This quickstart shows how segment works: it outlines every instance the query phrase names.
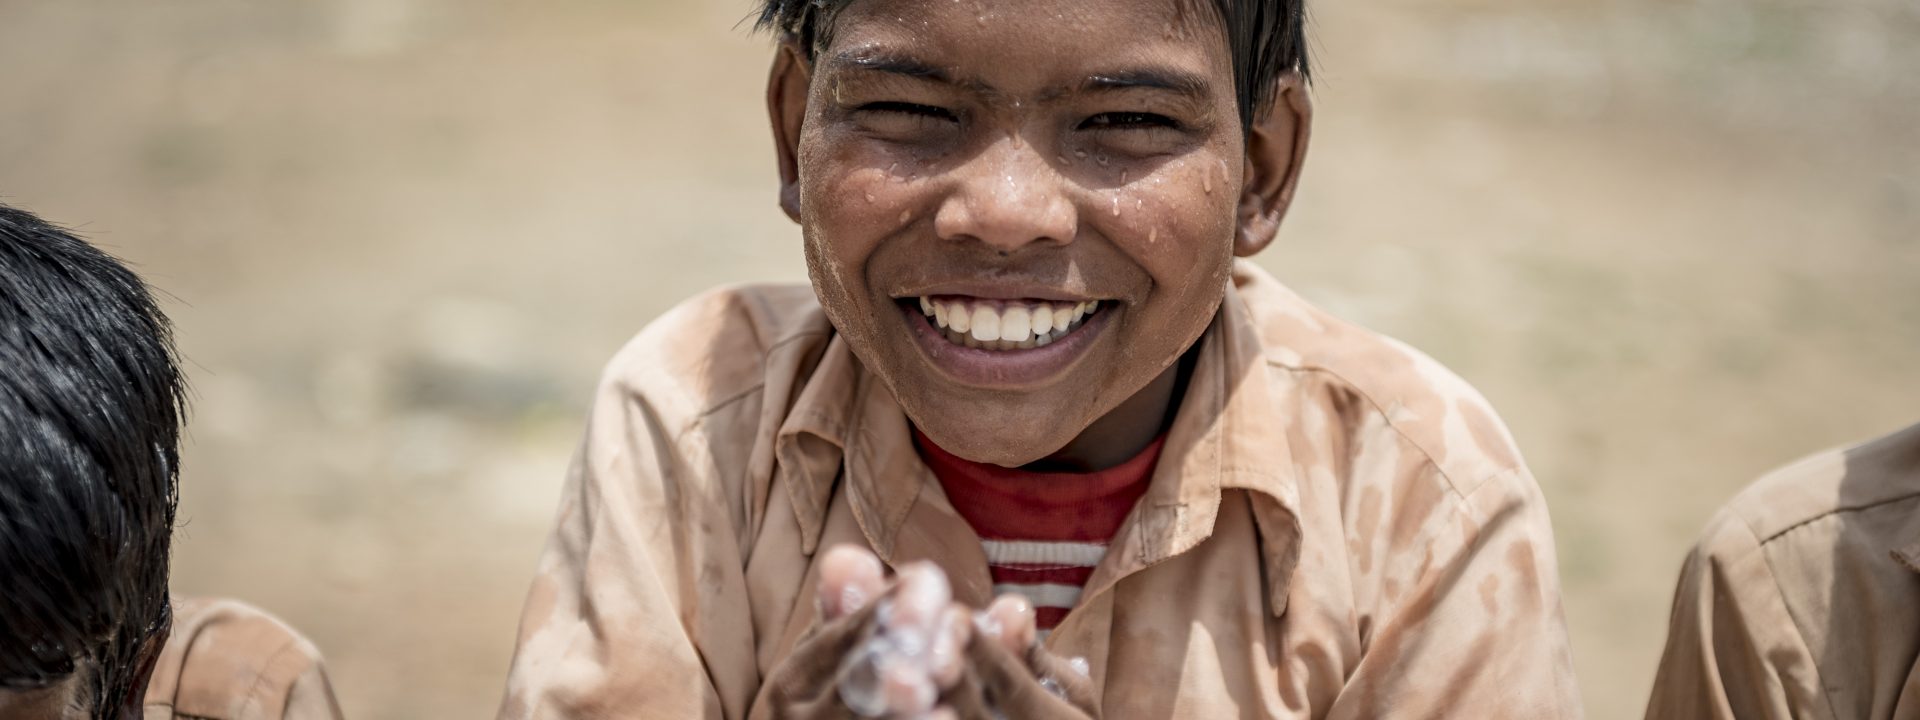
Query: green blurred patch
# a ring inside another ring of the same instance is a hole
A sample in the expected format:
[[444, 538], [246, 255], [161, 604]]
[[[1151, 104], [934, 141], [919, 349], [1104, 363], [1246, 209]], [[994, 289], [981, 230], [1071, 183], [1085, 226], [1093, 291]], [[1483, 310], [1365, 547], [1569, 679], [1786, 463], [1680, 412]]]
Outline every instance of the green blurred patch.
[[205, 182], [220, 175], [226, 164], [219, 130], [211, 127], [192, 125], [170, 125], [155, 129], [142, 140], [138, 150], [138, 162], [142, 171], [154, 182], [168, 184]]

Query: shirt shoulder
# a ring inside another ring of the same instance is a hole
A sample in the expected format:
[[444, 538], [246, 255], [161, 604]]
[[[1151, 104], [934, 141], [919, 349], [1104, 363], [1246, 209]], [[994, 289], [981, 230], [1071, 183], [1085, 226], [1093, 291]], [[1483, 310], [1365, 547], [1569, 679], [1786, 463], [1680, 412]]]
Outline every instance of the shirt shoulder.
[[1236, 273], [1237, 290], [1254, 318], [1267, 362], [1276, 371], [1293, 376], [1302, 393], [1301, 400], [1332, 416], [1330, 431], [1358, 434], [1383, 425], [1423, 456], [1460, 496], [1468, 496], [1490, 479], [1522, 480], [1530, 493], [1532, 483], [1513, 437], [1485, 398], [1474, 387], [1434, 359], [1404, 343], [1336, 317], [1309, 303], [1259, 268], [1244, 263]]
[[648, 324], [608, 362], [601, 379], [602, 392], [644, 396], [660, 418], [696, 418], [762, 388], [771, 356], [784, 350], [816, 350], [833, 332], [810, 287], [798, 284], [727, 285], [704, 292], [678, 304]]
[[1729, 558], [1743, 552], [1792, 550], [1826, 556], [1840, 550], [1838, 544], [1860, 545], [1879, 554], [1908, 545], [1920, 538], [1910, 536], [1920, 530], [1905, 520], [1920, 515], [1920, 430], [1919, 424], [1863, 444], [1822, 451], [1765, 474], [1736, 495], [1709, 523], [1695, 551], [1712, 558]]
[[338, 719], [341, 715], [324, 670], [320, 652], [314, 644], [280, 619], [244, 603], [223, 599], [174, 597], [172, 630], [154, 670], [144, 702], [147, 717], [188, 717], [218, 720], [277, 720], [283, 718], [311, 718]]

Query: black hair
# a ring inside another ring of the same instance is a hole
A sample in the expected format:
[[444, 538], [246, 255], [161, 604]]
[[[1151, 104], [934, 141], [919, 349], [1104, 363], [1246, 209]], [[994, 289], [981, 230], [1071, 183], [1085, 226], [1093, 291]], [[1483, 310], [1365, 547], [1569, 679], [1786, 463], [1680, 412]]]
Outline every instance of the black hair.
[[[1305, 0], [1210, 0], [1224, 29], [1233, 67], [1240, 118], [1243, 129], [1249, 128], [1273, 106], [1277, 81], [1287, 72], [1297, 71], [1303, 79], [1310, 77], [1306, 36]], [[756, 27], [790, 36], [810, 55], [829, 41], [834, 18], [851, 0], [761, 0]]]
[[69, 233], [27, 213], [0, 205], [0, 688], [30, 689], [48, 686], [84, 669], [96, 718], [114, 717], [138, 688], [150, 640], [169, 623], [168, 586], [170, 540], [177, 503], [178, 440], [184, 416], [183, 381], [176, 365], [170, 326], [141, 279], [118, 261]]

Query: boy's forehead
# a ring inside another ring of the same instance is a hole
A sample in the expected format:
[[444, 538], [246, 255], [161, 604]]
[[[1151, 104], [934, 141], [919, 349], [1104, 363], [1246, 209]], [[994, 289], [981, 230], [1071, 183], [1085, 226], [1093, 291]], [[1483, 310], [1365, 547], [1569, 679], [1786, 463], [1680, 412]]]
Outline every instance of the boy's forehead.
[[829, 42], [816, 56], [826, 72], [855, 68], [874, 59], [924, 67], [960, 84], [997, 79], [994, 85], [1025, 84], [1022, 79], [1053, 84], [1095, 74], [1131, 71], [1143, 67], [1164, 67], [1231, 87], [1231, 65], [1216, 11], [1204, 0], [856, 0], [835, 16]]

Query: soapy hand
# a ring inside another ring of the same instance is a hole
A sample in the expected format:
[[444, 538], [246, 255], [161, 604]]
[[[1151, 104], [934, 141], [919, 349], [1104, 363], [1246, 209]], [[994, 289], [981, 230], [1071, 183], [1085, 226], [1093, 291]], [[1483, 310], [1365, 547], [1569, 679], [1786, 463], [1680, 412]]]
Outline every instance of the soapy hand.
[[906, 565], [889, 584], [879, 560], [865, 550], [843, 545], [829, 550], [821, 560], [819, 594], [823, 626], [774, 671], [757, 717], [802, 718], [856, 717], [913, 720], [924, 718], [967, 720], [1002, 718], [1081, 719], [1095, 717], [1092, 689], [1084, 661], [1059, 659], [1038, 646], [1032, 606], [1019, 596], [1003, 596], [979, 613], [953, 600], [945, 574], [929, 563]]

